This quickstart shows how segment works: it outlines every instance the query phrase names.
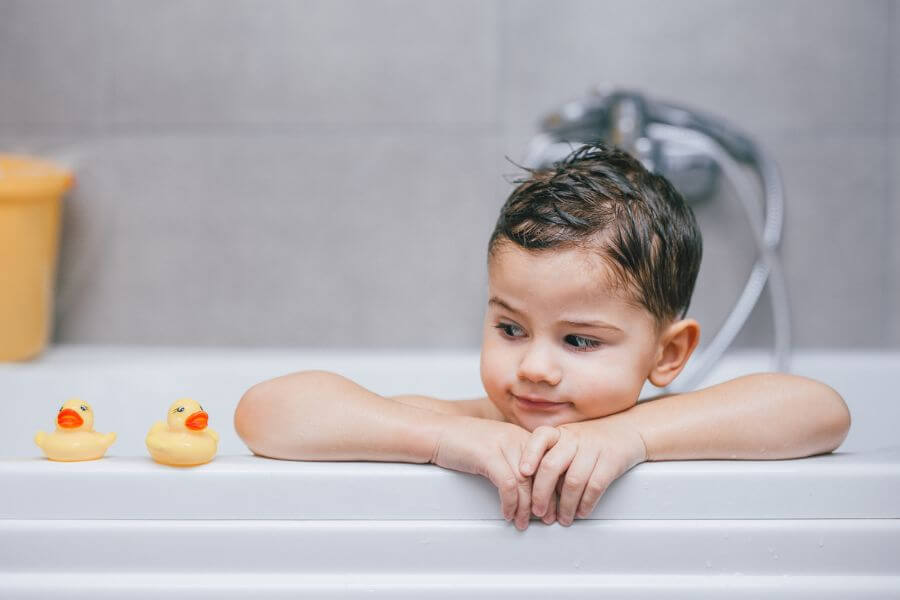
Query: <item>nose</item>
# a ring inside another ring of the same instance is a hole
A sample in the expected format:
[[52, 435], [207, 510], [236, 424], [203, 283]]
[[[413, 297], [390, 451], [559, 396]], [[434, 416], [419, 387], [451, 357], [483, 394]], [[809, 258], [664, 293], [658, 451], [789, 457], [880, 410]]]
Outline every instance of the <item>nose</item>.
[[561, 378], [561, 370], [553, 359], [550, 349], [539, 343], [533, 343], [528, 346], [520, 362], [517, 375], [520, 379], [524, 379], [535, 383], [544, 382], [554, 386], [560, 382]]

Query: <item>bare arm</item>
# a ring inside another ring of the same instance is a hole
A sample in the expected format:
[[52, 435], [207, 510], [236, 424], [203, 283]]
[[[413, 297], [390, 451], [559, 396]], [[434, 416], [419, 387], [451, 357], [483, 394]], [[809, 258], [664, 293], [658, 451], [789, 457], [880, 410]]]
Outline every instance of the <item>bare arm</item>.
[[304, 371], [275, 378], [253, 386], [244, 394], [235, 411], [234, 423], [237, 433], [254, 453], [268, 457], [298, 460], [363, 460], [426, 463], [432, 461], [442, 429], [453, 416], [450, 412], [441, 413], [425, 407], [436, 408], [454, 403], [418, 396], [398, 396], [396, 401], [376, 394], [340, 375], [324, 371]]
[[628, 410], [603, 418], [623, 421], [635, 427], [643, 439], [647, 450], [647, 460], [738, 459], [762, 460], [804, 457], [833, 451], [843, 442], [849, 430], [851, 419], [849, 411], [841, 396], [829, 386], [808, 378], [780, 373], [761, 373], [741, 377], [694, 392], [663, 396], [640, 403]]
[[451, 401], [418, 395], [398, 395], [386, 397], [389, 399], [398, 402], [445, 414], [461, 416], [468, 416], [482, 418], [487, 418], [484, 407], [487, 398], [480, 398]]

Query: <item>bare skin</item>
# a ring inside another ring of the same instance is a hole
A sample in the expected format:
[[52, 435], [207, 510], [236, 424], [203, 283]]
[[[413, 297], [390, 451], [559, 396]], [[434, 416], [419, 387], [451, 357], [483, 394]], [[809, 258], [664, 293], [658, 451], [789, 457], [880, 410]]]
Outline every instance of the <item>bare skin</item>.
[[[339, 375], [318, 370], [293, 373], [254, 385], [242, 398], [235, 412], [235, 429], [251, 450], [263, 456], [300, 460], [370, 460], [427, 463], [484, 476], [497, 487], [504, 516], [525, 530], [532, 513], [548, 524], [556, 520], [565, 525], [590, 514], [611, 482], [642, 461], [709, 459], [786, 459], [831, 452], [846, 438], [851, 416], [841, 396], [827, 385], [801, 376], [773, 373], [752, 374], [690, 393], [660, 396], [637, 404], [644, 381], [663, 388], [676, 378], [699, 342], [699, 325], [692, 319], [673, 320], [658, 328], [649, 313], [637, 306], [612, 283], [604, 263], [578, 250], [533, 253], [511, 246], [499, 249], [489, 266], [489, 302], [485, 316], [481, 357], [481, 377], [486, 397], [451, 401], [421, 396], [383, 397]], [[527, 399], [556, 403], [536, 406]]]

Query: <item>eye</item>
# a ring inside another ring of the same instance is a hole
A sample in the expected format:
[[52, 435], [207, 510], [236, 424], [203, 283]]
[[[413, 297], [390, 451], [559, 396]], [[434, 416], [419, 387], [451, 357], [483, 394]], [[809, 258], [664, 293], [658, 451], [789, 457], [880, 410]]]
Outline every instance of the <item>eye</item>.
[[510, 333], [510, 329], [517, 330], [521, 330], [521, 328], [516, 325], [501, 322], [493, 327], [497, 329], [503, 331], [506, 337], [521, 337]]
[[80, 408], [83, 412], [86, 412], [88, 410], [86, 406], [85, 405], [81, 405]]
[[179, 407], [175, 410], [178, 412], [184, 412], [185, 408], [183, 407]]
[[575, 335], [569, 335], [565, 338], [567, 341], [574, 340], [574, 343], [569, 342], [580, 351], [585, 351], [589, 349], [600, 347], [603, 343], [596, 340], [593, 340]]

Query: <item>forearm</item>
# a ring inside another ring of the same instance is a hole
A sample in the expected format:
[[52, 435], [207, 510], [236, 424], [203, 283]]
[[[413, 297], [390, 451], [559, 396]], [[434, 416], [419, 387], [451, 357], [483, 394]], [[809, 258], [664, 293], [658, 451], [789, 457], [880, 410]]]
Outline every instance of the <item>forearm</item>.
[[624, 420], [636, 428], [643, 439], [647, 450], [647, 460], [736, 459], [766, 460], [804, 457], [832, 451], [844, 440], [850, 425], [849, 411], [839, 394], [826, 385], [803, 377], [774, 373], [765, 373], [746, 376], [694, 392], [665, 396], [639, 404], [630, 409], [605, 418]]
[[442, 428], [450, 416], [386, 399], [339, 375], [322, 371], [307, 371], [283, 376], [253, 386], [242, 398], [235, 412], [235, 428], [242, 440], [256, 453], [267, 457], [297, 460], [362, 460], [425, 463], [431, 461]]

